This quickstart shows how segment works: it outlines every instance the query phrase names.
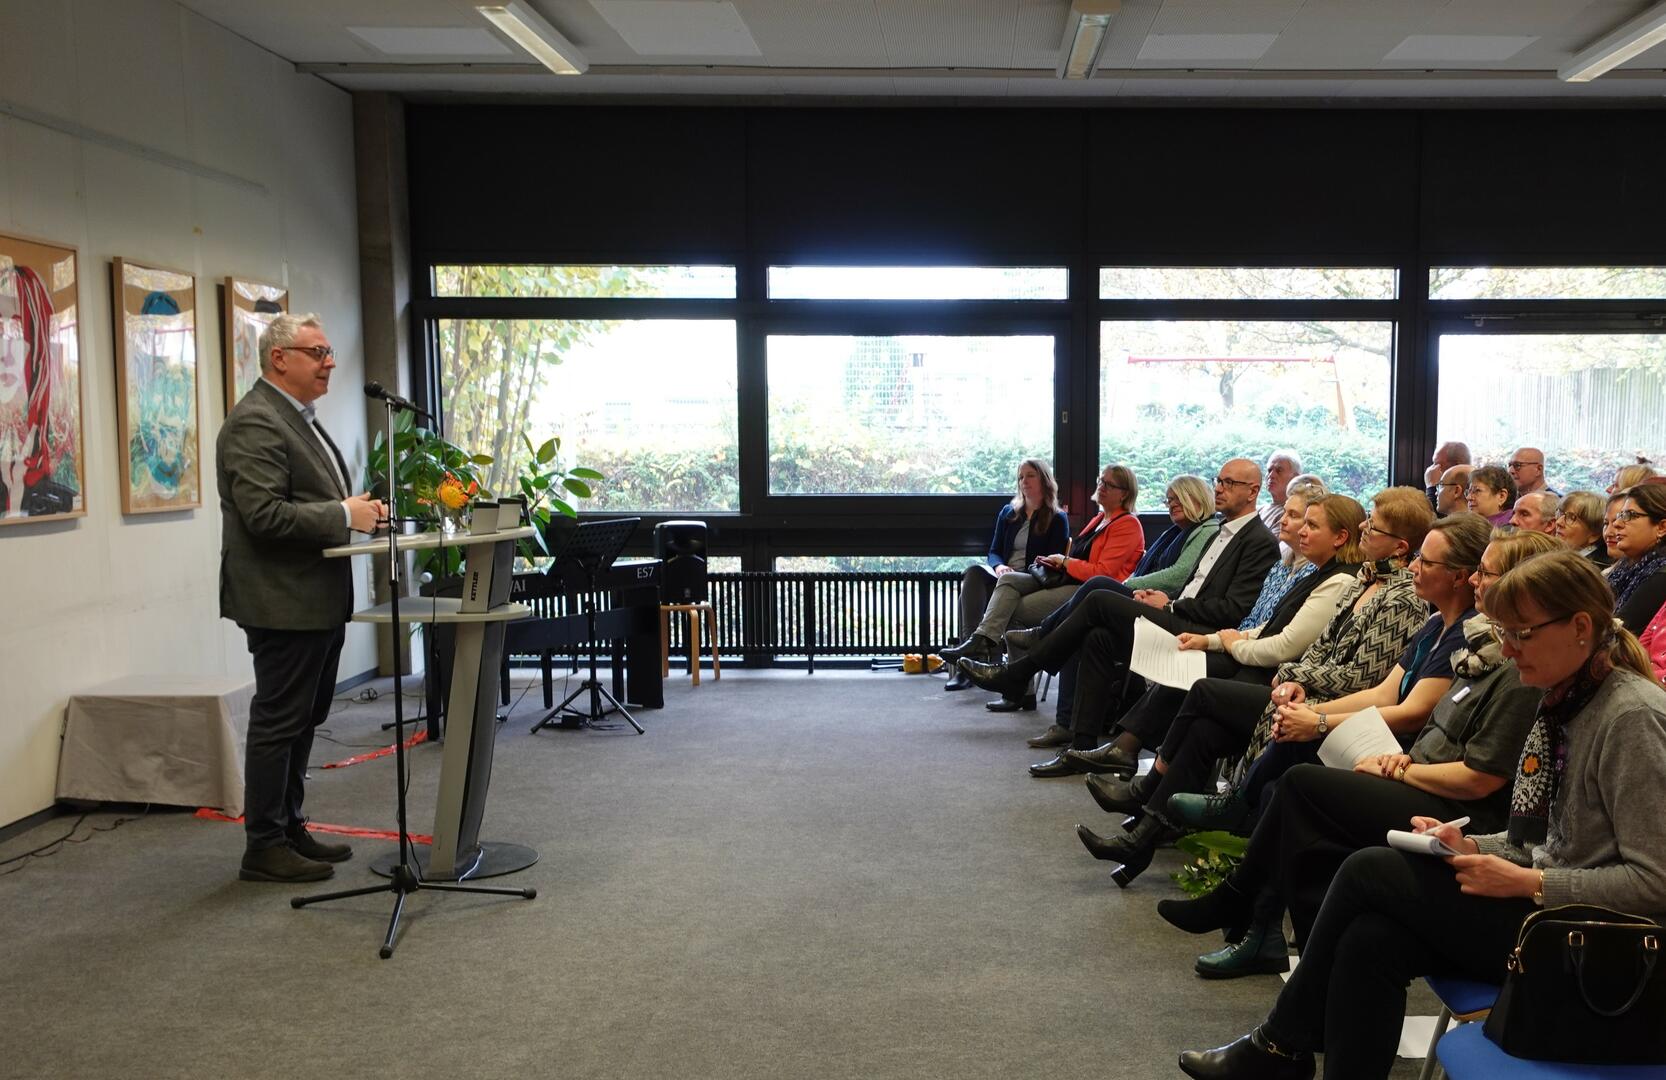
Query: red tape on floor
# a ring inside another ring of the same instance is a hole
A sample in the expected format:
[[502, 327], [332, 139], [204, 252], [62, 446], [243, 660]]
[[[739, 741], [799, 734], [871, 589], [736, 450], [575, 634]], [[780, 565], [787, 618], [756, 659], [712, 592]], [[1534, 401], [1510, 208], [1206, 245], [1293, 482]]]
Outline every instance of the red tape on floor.
[[[359, 838], [397, 840], [399, 834], [395, 831], [371, 829], [323, 823], [309, 820], [306, 827], [311, 831], [334, 834]], [[244, 820], [243, 816], [231, 817], [217, 810], [205, 807], [197, 810], [194, 816], [202, 820], [241, 824]], [[411, 833], [408, 838], [415, 844], [432, 845], [432, 835]]]
[[[393, 744], [371, 752], [350, 757], [343, 760], [322, 765], [322, 769], [334, 769], [353, 765], [386, 756], [394, 753], [396, 748]], [[428, 736], [426, 729], [421, 729], [404, 742], [404, 747], [408, 749], [426, 741]]]

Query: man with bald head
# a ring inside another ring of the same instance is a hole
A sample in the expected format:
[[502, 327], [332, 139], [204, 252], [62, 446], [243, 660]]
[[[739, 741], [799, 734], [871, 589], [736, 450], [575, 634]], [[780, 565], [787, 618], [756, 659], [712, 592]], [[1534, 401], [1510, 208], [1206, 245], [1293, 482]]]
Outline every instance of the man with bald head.
[[1545, 479], [1545, 457], [1541, 449], [1530, 447], [1520, 447], [1514, 451], [1508, 463], [1508, 470], [1517, 487], [1517, 499], [1524, 495], [1547, 491], [1555, 492], [1547, 487]]
[[1518, 496], [1510, 520], [1511, 526], [1524, 531], [1534, 531], [1554, 536], [1554, 524], [1560, 505], [1560, 497], [1546, 490]]
[[1433, 453], [1430, 464], [1425, 471], [1425, 488], [1432, 504], [1441, 515], [1449, 512], [1440, 509], [1437, 489], [1443, 476], [1457, 466], [1469, 466], [1472, 462], [1471, 453], [1466, 443], [1450, 440], [1440, 444]]
[[[1190, 578], [1174, 597], [1157, 590], [1128, 591], [1109, 588], [1088, 595], [1072, 614], [1021, 658], [1006, 664], [985, 664], [963, 659], [958, 664], [978, 686], [1015, 697], [1022, 696], [1032, 676], [1042, 670], [1057, 674], [1071, 655], [1081, 651], [1072, 718], [1074, 748], [1091, 749], [1099, 744], [1118, 704], [1132, 646], [1135, 619], [1144, 617], [1172, 633], [1213, 633], [1221, 627], [1237, 626], [1254, 605], [1267, 572], [1279, 556], [1278, 543], [1254, 509], [1262, 485], [1262, 469], [1251, 459], [1237, 458], [1224, 463], [1215, 479], [1214, 496], [1219, 531], [1202, 554]], [[1062, 776], [1086, 770], [1062, 752], [1058, 758], [1031, 767], [1032, 776]]]
[[1453, 466], [1445, 471], [1438, 479], [1435, 485], [1435, 509], [1438, 515], [1442, 517], [1467, 510], [1465, 494], [1474, 467], [1466, 464]]

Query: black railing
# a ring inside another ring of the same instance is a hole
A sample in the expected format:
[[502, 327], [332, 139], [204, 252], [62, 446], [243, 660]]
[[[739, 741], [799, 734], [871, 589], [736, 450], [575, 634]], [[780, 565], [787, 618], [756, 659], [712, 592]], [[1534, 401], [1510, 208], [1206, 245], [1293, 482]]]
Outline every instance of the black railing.
[[[709, 576], [709, 597], [715, 612], [719, 654], [727, 660], [738, 659], [744, 666], [764, 666], [779, 660], [805, 660], [813, 671], [817, 658], [898, 656], [907, 652], [929, 652], [954, 639], [960, 574], [951, 572], [921, 573], [801, 573], [745, 572], [714, 574]], [[686, 620], [671, 619], [669, 649], [673, 658], [687, 655]], [[555, 600], [532, 601], [540, 616], [558, 615], [582, 609], [576, 604], [569, 608]], [[601, 607], [607, 607], [606, 593], [598, 595]]]

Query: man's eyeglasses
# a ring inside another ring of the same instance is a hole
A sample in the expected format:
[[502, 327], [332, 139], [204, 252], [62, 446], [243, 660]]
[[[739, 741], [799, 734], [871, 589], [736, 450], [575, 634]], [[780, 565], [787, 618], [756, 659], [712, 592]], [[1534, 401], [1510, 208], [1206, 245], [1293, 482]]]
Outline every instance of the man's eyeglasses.
[[1238, 480], [1222, 476], [1217, 476], [1214, 480], [1214, 484], [1221, 487], [1234, 486], [1242, 486], [1252, 488], [1260, 486], [1257, 483]]
[[1571, 618], [1571, 614], [1519, 629], [1511, 629], [1503, 627], [1496, 623], [1492, 623], [1490, 629], [1493, 636], [1500, 644], [1509, 644], [1518, 648], [1531, 639], [1536, 632], [1546, 627]]
[[1519, 469], [1528, 466], [1537, 466], [1542, 467], [1542, 462], [1534, 461], [1529, 461], [1513, 460], [1508, 462], [1508, 468], [1513, 469]]
[[1440, 567], [1467, 574], [1475, 572], [1475, 567], [1463, 566], [1446, 562], [1429, 559], [1420, 551], [1413, 554], [1409, 562], [1413, 563], [1420, 562], [1425, 566]]
[[308, 347], [294, 346], [283, 347], [284, 351], [296, 351], [306, 353], [313, 357], [315, 361], [321, 363], [331, 358], [334, 354], [333, 346], [327, 345], [317, 345]]

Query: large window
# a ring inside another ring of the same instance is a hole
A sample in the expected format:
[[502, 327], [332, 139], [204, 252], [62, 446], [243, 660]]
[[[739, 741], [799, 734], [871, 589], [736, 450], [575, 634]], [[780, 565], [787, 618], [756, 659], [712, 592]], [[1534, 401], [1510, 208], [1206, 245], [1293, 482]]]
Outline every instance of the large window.
[[1516, 446], [1534, 446], [1545, 451], [1547, 482], [1559, 491], [1605, 489], [1618, 469], [1640, 451], [1658, 462], [1666, 451], [1666, 427], [1662, 421], [1662, 403], [1666, 401], [1666, 333], [1583, 333], [1451, 332], [1440, 334], [1437, 439], [1466, 441], [1477, 463], [1505, 464]]
[[769, 490], [771, 494], [959, 494], [1011, 491], [1019, 461], [1030, 456], [1052, 461], [1055, 342], [1051, 335], [969, 336], [905, 336], [772, 335], [767, 338]]
[[768, 295], [772, 299], [853, 300], [1064, 300], [1068, 294], [1068, 274], [1064, 267], [889, 267], [771, 266], [768, 272]]
[[1394, 336], [1390, 322], [1233, 320], [1107, 321], [1101, 324], [1100, 463], [1126, 463], [1141, 483], [1140, 509], [1161, 511], [1166, 483], [1188, 472], [1210, 480], [1223, 460], [1242, 455], [1263, 462], [1271, 450], [1289, 446], [1301, 455], [1305, 469], [1320, 476], [1334, 490], [1364, 498], [1388, 484], [1389, 398]]
[[465, 264], [433, 267], [432, 284], [435, 296], [456, 297], [681, 299], [692, 298], [734, 298], [736, 287], [733, 266], [493, 264]]
[[585, 511], [672, 511], [733, 510], [739, 507], [735, 322], [728, 320], [441, 319], [437, 322], [445, 428], [452, 441], [496, 459], [488, 470], [488, 486], [495, 490], [515, 473], [514, 463], [525, 456], [523, 433], [536, 445], [553, 435], [561, 437], [560, 463], [595, 468], [605, 476], [582, 506]]
[[1397, 294], [1397, 272], [1388, 267], [1103, 267], [1100, 271], [1100, 298], [1105, 299], [1155, 300], [1159, 299], [1348, 300], [1392, 300]]
[[1593, 299], [1604, 300], [1651, 299], [1666, 298], [1666, 267], [1585, 266], [1581, 267], [1437, 267], [1430, 270], [1429, 297], [1433, 300], [1496, 299], [1534, 300]]

